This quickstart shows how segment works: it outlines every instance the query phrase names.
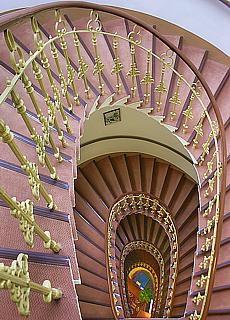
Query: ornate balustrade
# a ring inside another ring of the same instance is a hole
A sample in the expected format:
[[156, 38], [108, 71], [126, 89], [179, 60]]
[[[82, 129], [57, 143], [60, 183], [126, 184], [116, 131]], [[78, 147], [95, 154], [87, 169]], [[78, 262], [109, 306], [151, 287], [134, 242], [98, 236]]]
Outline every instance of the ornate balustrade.
[[0, 289], [8, 289], [10, 293], [10, 297], [12, 301], [16, 304], [19, 314], [23, 316], [29, 316], [29, 297], [30, 291], [34, 291], [42, 294], [45, 303], [50, 303], [53, 299], [56, 300], [61, 298], [62, 294], [61, 290], [59, 289], [52, 288], [49, 280], [45, 280], [42, 285], [36, 283], [31, 281], [29, 276], [28, 265], [28, 256], [24, 254], [19, 254], [16, 261], [15, 259], [10, 266], [6, 266], [2, 263], [0, 263]]
[[[153, 315], [160, 316], [161, 309], [164, 304], [163, 299], [163, 290], [167, 291], [166, 288], [167, 282], [165, 278], [165, 266], [164, 259], [160, 251], [152, 244], [145, 241], [137, 241], [139, 240], [130, 242], [123, 248], [122, 253], [120, 260], [120, 271], [121, 287], [123, 290], [123, 295], [122, 299], [124, 308], [128, 305], [126, 296], [125, 287], [126, 287], [125, 282], [125, 260], [127, 255], [134, 250], [143, 250], [150, 253], [154, 257], [158, 263], [160, 272], [159, 283], [158, 282], [158, 277], [156, 281], [157, 285], [155, 289], [154, 300], [152, 312]], [[143, 263], [148, 270], [153, 274], [155, 279], [157, 277], [154, 270], [149, 266], [147, 264]], [[141, 262], [132, 266], [132, 268], [136, 267], [141, 266]], [[129, 271], [131, 270], [127, 270], [126, 278]], [[126, 314], [127, 312], [130, 310], [126, 310]]]
[[15, 199], [17, 198], [12, 198], [0, 187], [0, 198], [10, 207], [11, 215], [19, 220], [19, 228], [23, 235], [24, 240], [29, 247], [34, 247], [34, 232], [43, 240], [44, 246], [46, 249], [50, 249], [57, 254], [61, 248], [60, 244], [56, 243], [55, 241], [51, 239], [49, 231], [43, 231], [40, 227], [35, 221], [33, 211], [33, 205], [32, 201], [28, 199], [25, 201], [20, 202]]
[[[117, 316], [130, 317], [129, 311], [125, 312], [120, 310], [121, 302], [122, 299], [124, 300], [124, 305], [127, 305], [127, 300], [125, 297], [125, 291], [122, 298], [119, 293], [118, 295], [119, 290], [118, 285], [117, 276], [114, 270], [113, 258], [115, 255], [115, 240], [116, 230], [119, 223], [126, 215], [140, 212], [140, 213], [150, 217], [162, 225], [170, 241], [171, 248], [170, 267], [170, 274], [168, 287], [166, 301], [160, 301], [159, 310], [164, 304], [164, 316], [169, 316], [173, 305], [173, 298], [178, 271], [179, 255], [179, 248], [177, 231], [171, 214], [166, 209], [157, 199], [153, 198], [149, 195], [141, 194], [128, 194], [117, 201], [111, 209], [107, 224], [107, 247], [106, 251], [107, 257], [107, 270], [110, 282], [109, 281], [110, 294], [113, 305], [117, 313]], [[144, 243], [140, 241], [139, 245], [140, 249], [144, 247], [147, 251], [155, 252], [154, 257], [157, 253], [159, 256], [158, 250], [154, 250], [153, 246]], [[124, 263], [123, 255], [121, 256], [121, 271]], [[164, 272], [160, 275], [164, 277]], [[122, 281], [122, 274], [121, 279]]]
[[[72, 130], [70, 124], [71, 111], [77, 113], [81, 99], [79, 93], [83, 87], [86, 102], [92, 100], [90, 80], [94, 79], [96, 90], [99, 96], [109, 96], [104, 79], [104, 73], [111, 73], [115, 78], [114, 99], [122, 98], [125, 91], [123, 80], [124, 72], [131, 83], [128, 89], [130, 93], [130, 103], [140, 101], [137, 93], [138, 89], [142, 88], [141, 110], [147, 110], [150, 115], [157, 118], [166, 119], [167, 125], [176, 131], [185, 145], [193, 144], [194, 162], [205, 168], [204, 176], [200, 177], [200, 181], [207, 181], [207, 185], [201, 205], [208, 203], [208, 209], [201, 213], [207, 220], [207, 224], [200, 236], [204, 237], [205, 245], [203, 249], [211, 249], [208, 257], [204, 257], [200, 265], [201, 269], [205, 266], [208, 270], [207, 276], [202, 275], [198, 285], [204, 289], [202, 299], [199, 294], [194, 299], [194, 313], [190, 315], [190, 320], [205, 319], [210, 301], [219, 246], [224, 205], [226, 172], [226, 145], [223, 122], [216, 102], [209, 88], [202, 75], [183, 53], [166, 39], [158, 32], [143, 22], [117, 9], [102, 7], [93, 4], [80, 2], [73, 5], [74, 7], [88, 9], [90, 15], [84, 29], [76, 29], [69, 30], [60, 10], [66, 6], [64, 3], [56, 6], [54, 13], [56, 17], [56, 24], [54, 28], [56, 35], [44, 42], [42, 32], [36, 19], [36, 14], [43, 10], [44, 7], [28, 10], [27, 16], [31, 16], [31, 23], [36, 49], [26, 60], [21, 47], [16, 44], [14, 37], [8, 27], [4, 32], [6, 44], [9, 50], [11, 66], [15, 73], [14, 78], [6, 80], [6, 87], [0, 97], [0, 108], [4, 112], [4, 103], [10, 100], [22, 119], [28, 132], [35, 144], [39, 163], [46, 166], [52, 179], [58, 179], [55, 168], [52, 164], [45, 150], [46, 146], [50, 145], [57, 161], [61, 163], [62, 159], [56, 140], [60, 140], [60, 147], [67, 147], [64, 129], [70, 134]], [[14, 139], [13, 134], [5, 122], [0, 120], [0, 134], [2, 141], [6, 143], [17, 158], [22, 168], [28, 176], [33, 196], [39, 201], [40, 193], [51, 210], [56, 208], [53, 199], [40, 180], [37, 165], [29, 161], [19, 149]], [[133, 30], [125, 37], [116, 33], [107, 32], [103, 29], [99, 14], [93, 10], [97, 9], [102, 15], [109, 14], [127, 19], [135, 24]], [[106, 70], [106, 65], [98, 49], [98, 41], [100, 37], [108, 37], [112, 43], [114, 64], [111, 70]], [[150, 32], [166, 46], [167, 50], [159, 55], [142, 45], [141, 29]], [[89, 75], [89, 67], [85, 61], [82, 45], [78, 38], [88, 34], [91, 39], [91, 52], [93, 59], [93, 75]], [[176, 60], [182, 60], [193, 75], [194, 82], [188, 81], [185, 76], [179, 73], [175, 65]], [[130, 65], [129, 69], [125, 69], [120, 50], [124, 42], [129, 44]], [[160, 72], [159, 79], [155, 79], [150, 67], [153, 59], [158, 63]], [[173, 93], [166, 80], [169, 73], [174, 75], [177, 84]], [[77, 70], [73, 68], [70, 56], [70, 43], [75, 47]], [[145, 72], [139, 70], [136, 61], [137, 54], [142, 56], [142, 60], [146, 61]], [[27, 112], [34, 109], [38, 128], [33, 128]], [[122, 314], [121, 307], [117, 308], [113, 306], [114, 315], [117, 319]], [[189, 99], [185, 102], [182, 94], [185, 89], [188, 93]], [[50, 5], [45, 5], [45, 9], [54, 8]], [[56, 72], [52, 70], [51, 66], [56, 65]], [[155, 104], [150, 98], [155, 95]], [[43, 235], [43, 242], [49, 240]], [[63, 58], [65, 62], [65, 69], [63, 69]], [[25, 88], [23, 93], [20, 84]], [[40, 92], [39, 100], [36, 92]], [[137, 78], [141, 79], [139, 86]], [[166, 102], [168, 108], [163, 108]], [[162, 215], [166, 213], [162, 208]], [[61, 51], [62, 57], [57, 54]]]

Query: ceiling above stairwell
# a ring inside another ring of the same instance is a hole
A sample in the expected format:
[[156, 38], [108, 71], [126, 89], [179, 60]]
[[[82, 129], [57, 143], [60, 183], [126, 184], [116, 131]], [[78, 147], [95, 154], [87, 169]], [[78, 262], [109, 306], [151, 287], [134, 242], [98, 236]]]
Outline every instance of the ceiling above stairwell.
[[[138, 152], [150, 155], [155, 156], [173, 164], [185, 172], [196, 181], [197, 179], [196, 173], [189, 154], [177, 137], [172, 134], [170, 130], [158, 123], [159, 122], [138, 111], [121, 105], [117, 105], [112, 107], [110, 106], [100, 109], [92, 114], [86, 123], [83, 136], [81, 139], [81, 155], [79, 164], [83, 163], [96, 157], [112, 153], [125, 152]], [[121, 120], [110, 125], [105, 126], [104, 117], [104, 113], [115, 109], [120, 109], [120, 114]]]

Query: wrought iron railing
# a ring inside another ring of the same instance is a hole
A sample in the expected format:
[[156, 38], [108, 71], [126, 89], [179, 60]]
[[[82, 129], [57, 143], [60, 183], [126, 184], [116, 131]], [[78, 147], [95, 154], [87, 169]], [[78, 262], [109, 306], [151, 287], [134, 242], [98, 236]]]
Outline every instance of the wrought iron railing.
[[[200, 181], [204, 179], [208, 185], [204, 194], [209, 207], [201, 214], [209, 219], [205, 228], [206, 232], [199, 235], [205, 237], [205, 246], [201, 247], [204, 252], [211, 250], [204, 258], [200, 265], [201, 270], [208, 268], [207, 276], [200, 279], [197, 284], [205, 293], [194, 298], [194, 313], [190, 314], [190, 319], [206, 319], [213, 285], [216, 264], [218, 255], [224, 206], [226, 171], [226, 143], [223, 122], [215, 99], [203, 76], [183, 53], [158, 32], [145, 23], [125, 13], [118, 9], [102, 7], [93, 4], [80, 2], [70, 6], [98, 11], [102, 13], [124, 18], [139, 26], [134, 26], [133, 30], [125, 37], [121, 35], [104, 31], [98, 13], [91, 11], [89, 19], [84, 30], [75, 29], [68, 31], [65, 22], [59, 9], [66, 7], [65, 2], [55, 6], [56, 24], [54, 28], [57, 34], [45, 42], [35, 15], [45, 9], [54, 8], [50, 5], [42, 6], [35, 9], [28, 9], [27, 13], [21, 11], [12, 15], [12, 21], [7, 21], [8, 26], [24, 16], [31, 16], [32, 30], [37, 50], [29, 55], [28, 59], [24, 58], [23, 50], [16, 43], [13, 35], [7, 27], [4, 32], [6, 43], [10, 53], [11, 66], [16, 74], [12, 79], [7, 81], [7, 85], [0, 97], [0, 107], [4, 110], [3, 104], [10, 101], [20, 114], [31, 137], [35, 144], [39, 163], [47, 166], [51, 178], [58, 179], [55, 168], [51, 163], [44, 147], [49, 143], [58, 162], [62, 161], [56, 137], [56, 132], [62, 147], [67, 147], [64, 132], [64, 127], [68, 134], [72, 132], [68, 118], [78, 107], [80, 100], [78, 85], [84, 88], [86, 102], [91, 98], [89, 80], [87, 72], [88, 68], [81, 50], [80, 36], [91, 35], [93, 62], [93, 76], [100, 96], [106, 95], [103, 72], [111, 72], [117, 80], [113, 92], [119, 96], [123, 93], [123, 88], [121, 78], [122, 72], [126, 71], [127, 76], [132, 81], [129, 89], [131, 99], [137, 101], [137, 77], [141, 78], [140, 82], [144, 89], [142, 108], [149, 108], [151, 115], [164, 117], [169, 116], [176, 131], [176, 123], [181, 123], [180, 115], [182, 118], [182, 136], [189, 133], [192, 139], [193, 147], [202, 152], [195, 152], [198, 164], [203, 167], [207, 166], [204, 177], [200, 177]], [[1, 120], [0, 125], [0, 134], [3, 142], [7, 143], [19, 162], [22, 168], [28, 176], [33, 196], [37, 201], [41, 194], [50, 209], [54, 209], [55, 205], [52, 196], [46, 190], [40, 179], [36, 164], [29, 161], [19, 149], [11, 131], [5, 122]], [[97, 41], [99, 36], [111, 38], [113, 43], [114, 65], [112, 70], [107, 70], [99, 53]], [[159, 55], [141, 44], [141, 33], [140, 28], [151, 33], [169, 48]], [[131, 61], [129, 70], [124, 70], [119, 50], [123, 42], [129, 43]], [[194, 75], [194, 82], [187, 81], [185, 76], [179, 73], [175, 66], [175, 59], [181, 59]], [[153, 86], [154, 78], [150, 70], [150, 64], [153, 57], [161, 67], [159, 82]], [[170, 95], [170, 91], [165, 81], [165, 75], [169, 72], [173, 73], [177, 80], [175, 92]], [[137, 50], [142, 52], [143, 57], [146, 61], [146, 74], [141, 74], [135, 59]], [[78, 71], [73, 68], [69, 53], [69, 44], [71, 40], [76, 50], [76, 59], [78, 63]], [[27, 115], [26, 106], [30, 111], [33, 107], [35, 111], [34, 116], [40, 129], [40, 134], [32, 127], [31, 122]], [[179, 109], [182, 104], [180, 93], [186, 86], [189, 93], [189, 99], [183, 111]], [[55, 78], [50, 66], [50, 60], [47, 56], [47, 51], [53, 57], [58, 76]], [[22, 100], [18, 93], [22, 94], [20, 83], [24, 86], [26, 102]], [[168, 100], [169, 107], [164, 115], [162, 110], [163, 102]], [[60, 49], [63, 55], [65, 63], [65, 71], [58, 55]], [[193, 124], [194, 114], [197, 110], [199, 105], [199, 115], [197, 123]], [[155, 105], [150, 104], [151, 96], [155, 93]], [[34, 93], [35, 89], [41, 93], [39, 100]], [[119, 313], [114, 309], [115, 318], [119, 317]], [[61, 48], [57, 50], [58, 42]], [[3, 16], [2, 21], [7, 18]], [[5, 27], [3, 22], [1, 28]]]
[[8, 289], [10, 293], [10, 297], [12, 301], [16, 304], [19, 314], [23, 316], [29, 316], [29, 297], [30, 291], [34, 291], [42, 294], [45, 303], [49, 303], [53, 300], [61, 299], [62, 293], [60, 289], [52, 288], [49, 280], [45, 280], [42, 285], [36, 283], [30, 280], [28, 268], [28, 256], [22, 253], [18, 255], [17, 259], [12, 262], [11, 266], [7, 266], [0, 262], [0, 289]]
[[[168, 285], [167, 296], [165, 301], [160, 301], [160, 308], [164, 307], [164, 316], [170, 316], [173, 305], [173, 297], [174, 295], [179, 263], [179, 247], [177, 230], [171, 214], [166, 209], [156, 198], [152, 198], [151, 195], [143, 194], [128, 194], [117, 201], [112, 207], [108, 218], [107, 227], [107, 240], [106, 242], [107, 246], [106, 250], [107, 258], [107, 270], [109, 278], [109, 284], [111, 300], [113, 300], [113, 307], [116, 311], [117, 317], [130, 317], [128, 310], [125, 314], [125, 310], [120, 310], [121, 302], [124, 299], [124, 305], [127, 304], [127, 298], [123, 297], [119, 294], [118, 281], [116, 271], [116, 264], [113, 257], [115, 256], [115, 245], [116, 229], [120, 221], [127, 215], [134, 213], [140, 212], [140, 213], [150, 217], [162, 225], [165, 231], [168, 236], [171, 248], [170, 263], [170, 271], [168, 281]], [[120, 267], [121, 269], [124, 262], [121, 257]], [[145, 250], [149, 250], [147, 244]]]

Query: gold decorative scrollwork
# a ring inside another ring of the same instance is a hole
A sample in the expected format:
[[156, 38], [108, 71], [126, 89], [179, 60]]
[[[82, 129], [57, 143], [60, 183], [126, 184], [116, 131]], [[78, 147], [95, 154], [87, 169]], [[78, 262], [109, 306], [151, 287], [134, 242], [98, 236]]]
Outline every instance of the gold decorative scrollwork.
[[22, 169], [27, 173], [29, 181], [29, 183], [31, 187], [32, 193], [36, 200], [39, 200], [40, 198], [40, 179], [38, 173], [38, 169], [36, 164], [29, 161], [24, 157], [26, 162], [25, 164], [21, 165]]
[[119, 79], [119, 75], [123, 68], [123, 66], [120, 60], [118, 53], [118, 41], [117, 34], [116, 32], [113, 38], [113, 46], [115, 55], [114, 60], [114, 65], [112, 69], [111, 74], [115, 74], [116, 76], [116, 77], [117, 85], [116, 83], [117, 94], [120, 94], [121, 90], [121, 84]]
[[[6, 266], [2, 263], [0, 263], [0, 289], [9, 289], [10, 295], [11, 300], [16, 304], [19, 314], [25, 316], [29, 315], [29, 298], [30, 288], [26, 285], [30, 282], [28, 270], [27, 255], [19, 254], [17, 260], [13, 261], [10, 267]], [[17, 283], [17, 279], [23, 280]], [[21, 285], [20, 282], [24, 282], [24, 285]]]
[[133, 26], [133, 30], [128, 34], [128, 39], [132, 41], [134, 44], [139, 45], [142, 43], [142, 37], [140, 28], [136, 24]]
[[216, 150], [213, 154], [213, 155], [210, 161], [208, 162], [207, 163], [207, 170], [204, 174], [204, 178], [207, 179], [209, 174], [211, 174], [213, 170], [214, 160], [216, 156]]
[[32, 193], [37, 200], [39, 199], [41, 190], [42, 195], [47, 202], [47, 206], [51, 209], [57, 208], [56, 207], [56, 206], [51, 195], [49, 195], [44, 187], [41, 183], [39, 177], [36, 164], [29, 162], [26, 158], [21, 152], [14, 141], [14, 136], [10, 129], [5, 123], [5, 122], [0, 119], [0, 141], [6, 142], [20, 163], [22, 168], [27, 174], [29, 178], [29, 183], [31, 187]]
[[25, 62], [23, 54], [21, 49], [15, 42], [12, 32], [8, 29], [7, 28], [4, 32], [4, 35], [5, 41], [10, 52], [10, 61], [16, 73], [19, 74], [21, 71], [25, 66]]
[[194, 313], [189, 316], [189, 320], [200, 320], [201, 319], [201, 315], [196, 311], [198, 310], [195, 310]]
[[[70, 62], [70, 60], [67, 49], [67, 43], [65, 39], [66, 27], [65, 21], [63, 19], [60, 10], [56, 10], [55, 12], [56, 16], [56, 23], [55, 27], [56, 33], [60, 38], [60, 43], [62, 50], [63, 51], [66, 63], [67, 79], [67, 85], [71, 86], [73, 90], [75, 104], [78, 106], [80, 104], [76, 86], [74, 81], [75, 71]], [[54, 43], [53, 46], [55, 46]], [[63, 78], [63, 73], [62, 76]]]
[[[91, 32], [93, 31], [100, 32], [102, 28], [101, 21], [100, 21], [98, 12], [97, 12], [93, 10], [90, 13], [90, 18], [87, 24], [87, 30]], [[95, 26], [97, 27], [94, 27]]]
[[165, 51], [167, 52], [161, 54], [160, 58], [161, 64], [161, 74], [159, 83], [156, 86], [154, 90], [157, 94], [158, 92], [158, 98], [156, 103], [157, 107], [157, 112], [159, 112], [161, 111], [162, 99], [163, 94], [164, 94], [168, 91], [166, 87], [165, 79], [165, 75], [166, 69], [171, 67], [172, 66], [174, 61], [173, 56], [173, 51], [169, 50]]
[[204, 269], [208, 268], [209, 264], [212, 259], [212, 256], [207, 256], [209, 257], [205, 256], [204, 257], [202, 262], [201, 260], [200, 266], [199, 264], [200, 269]]
[[[140, 45], [142, 40], [141, 32], [140, 29], [138, 29], [137, 25], [134, 25], [133, 30], [128, 34], [128, 38], [130, 41], [130, 45], [131, 61], [130, 68], [127, 74], [127, 76], [130, 76], [131, 78], [132, 83], [131, 92], [131, 97], [134, 98], [136, 93], [136, 87], [135, 82], [136, 76], [140, 75], [140, 72], [136, 65], [135, 58], [135, 45]], [[134, 38], [137, 37], [137, 39]]]
[[149, 85], [153, 84], [154, 83], [154, 79], [151, 77], [150, 70], [150, 65], [151, 53], [150, 49], [147, 53], [146, 64], [146, 73], [144, 77], [141, 81], [142, 82], [140, 83], [145, 85], [145, 95], [144, 93], [145, 100], [145, 104], [147, 104], [149, 103], [150, 95]]
[[35, 17], [33, 15], [31, 18], [31, 22], [32, 30], [34, 34], [34, 41], [38, 50], [42, 50], [43, 46], [44, 48], [44, 43], [41, 31], [38, 25], [38, 23]]
[[170, 111], [171, 116], [171, 120], [174, 120], [177, 114], [176, 111], [176, 106], [180, 106], [181, 104], [181, 100], [179, 96], [179, 91], [182, 81], [182, 75], [178, 77], [176, 88], [174, 95], [169, 99], [169, 104], [170, 102], [173, 106], [171, 113]]
[[194, 131], [196, 132], [195, 138], [193, 140], [193, 148], [196, 148], [199, 142], [199, 137], [203, 137], [203, 123], [206, 116], [206, 115], [205, 111], [203, 111], [200, 118], [199, 123], [194, 127]]
[[208, 208], [204, 210], [203, 217], [206, 217], [211, 214], [212, 210], [213, 207], [215, 202], [216, 202], [218, 195], [215, 195], [212, 200], [210, 200], [208, 204]]
[[[34, 229], [34, 224], [29, 221], [30, 219], [33, 223], [34, 221], [33, 209], [33, 205], [32, 201], [28, 200], [20, 202], [16, 201], [16, 197], [12, 198], [12, 201], [16, 203], [17, 207], [21, 208], [20, 209], [16, 208], [12, 209], [11, 212], [12, 216], [13, 216], [18, 219], [19, 219], [20, 223], [19, 227], [23, 234], [26, 243], [31, 247], [33, 247], [34, 243], [33, 239]], [[27, 217], [28, 215], [29, 219], [25, 219], [23, 215], [22, 216], [22, 211]]]
[[92, 34], [92, 43], [94, 48], [95, 54], [95, 62], [93, 71], [93, 75], [98, 75], [99, 85], [100, 94], [103, 95], [104, 95], [104, 88], [103, 90], [104, 84], [102, 82], [102, 73], [104, 68], [104, 64], [103, 64], [99, 55], [98, 56], [97, 41], [96, 33], [94, 31]]
[[196, 81], [196, 82], [192, 84], [192, 90], [187, 109], [184, 112], [183, 110], [183, 114], [185, 118], [185, 120], [183, 126], [183, 133], [186, 133], [189, 127], [188, 126], [188, 120], [192, 120], [193, 119], [193, 115], [192, 110], [193, 104], [195, 97], [200, 97], [202, 90], [201, 92], [202, 87], [200, 85], [199, 81]]
[[50, 281], [46, 280], [44, 281], [43, 285], [40, 285], [31, 281], [29, 276], [28, 267], [28, 256], [22, 253], [20, 253], [17, 258], [17, 259], [12, 262], [11, 266], [6, 266], [2, 263], [0, 263], [0, 289], [8, 289], [10, 293], [11, 302], [12, 301], [16, 304], [19, 314], [23, 316], [28, 316], [29, 312], [29, 295], [31, 290], [33, 290], [43, 294], [43, 298], [46, 303], [50, 303], [54, 299], [59, 299], [62, 297], [62, 293], [60, 289], [51, 288]]
[[65, 21], [63, 19], [61, 13], [59, 9], [56, 9], [55, 12], [56, 22], [55, 26], [55, 30], [58, 36], [59, 34], [59, 36], [65, 34], [67, 30]]
[[197, 279], [196, 285], [201, 288], [203, 288], [207, 280], [208, 276], [204, 276], [203, 273], [198, 281]]
[[[78, 59], [78, 65], [79, 63], [78, 72], [78, 79], [83, 79], [84, 86], [85, 88], [85, 93], [88, 100], [90, 97], [89, 88], [87, 79], [86, 74], [88, 69], [88, 65], [85, 63], [81, 54], [80, 48], [79, 41], [78, 37], [77, 32], [75, 32], [74, 35], [74, 45], [76, 48]], [[75, 28], [74, 31], [75, 31], [77, 30]]]
[[61, 248], [60, 244], [59, 244], [51, 238], [49, 231], [45, 231], [45, 233], [35, 221], [33, 211], [33, 205], [32, 201], [28, 199], [21, 202], [17, 201], [15, 197], [11, 198], [0, 186], [0, 198], [9, 206], [12, 216], [18, 219], [20, 223], [19, 222], [19, 227], [22, 232], [25, 242], [32, 248], [34, 244], [34, 240], [33, 236], [34, 232], [43, 240], [44, 246], [45, 248], [50, 249], [54, 252], [59, 252]]
[[204, 194], [204, 197], [208, 197], [210, 193], [212, 193], [214, 189], [214, 187], [217, 177], [220, 177], [222, 173], [222, 163], [220, 162], [219, 161], [217, 169], [214, 174], [212, 178], [208, 179], [208, 186]]
[[206, 142], [202, 144], [203, 151], [200, 158], [199, 165], [200, 166], [202, 165], [205, 159], [206, 155], [209, 155], [210, 149], [210, 145], [212, 138], [217, 136], [217, 131], [216, 122], [214, 121], [212, 121], [211, 127], [212, 129], [209, 134], [207, 139]]

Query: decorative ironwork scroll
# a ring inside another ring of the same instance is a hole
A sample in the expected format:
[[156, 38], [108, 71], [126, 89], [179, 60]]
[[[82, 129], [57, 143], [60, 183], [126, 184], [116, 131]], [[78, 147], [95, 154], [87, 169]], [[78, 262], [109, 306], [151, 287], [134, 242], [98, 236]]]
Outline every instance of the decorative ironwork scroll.
[[42, 294], [44, 302], [49, 303], [53, 300], [61, 299], [62, 293], [60, 289], [52, 288], [49, 280], [45, 280], [42, 285], [36, 283], [31, 281], [29, 276], [28, 265], [28, 256], [22, 253], [18, 255], [17, 259], [12, 262], [11, 266], [6, 266], [2, 263], [0, 263], [0, 289], [8, 289], [10, 294], [11, 301], [15, 303], [17, 307], [19, 314], [23, 316], [29, 316], [29, 297], [30, 291], [35, 291]]

